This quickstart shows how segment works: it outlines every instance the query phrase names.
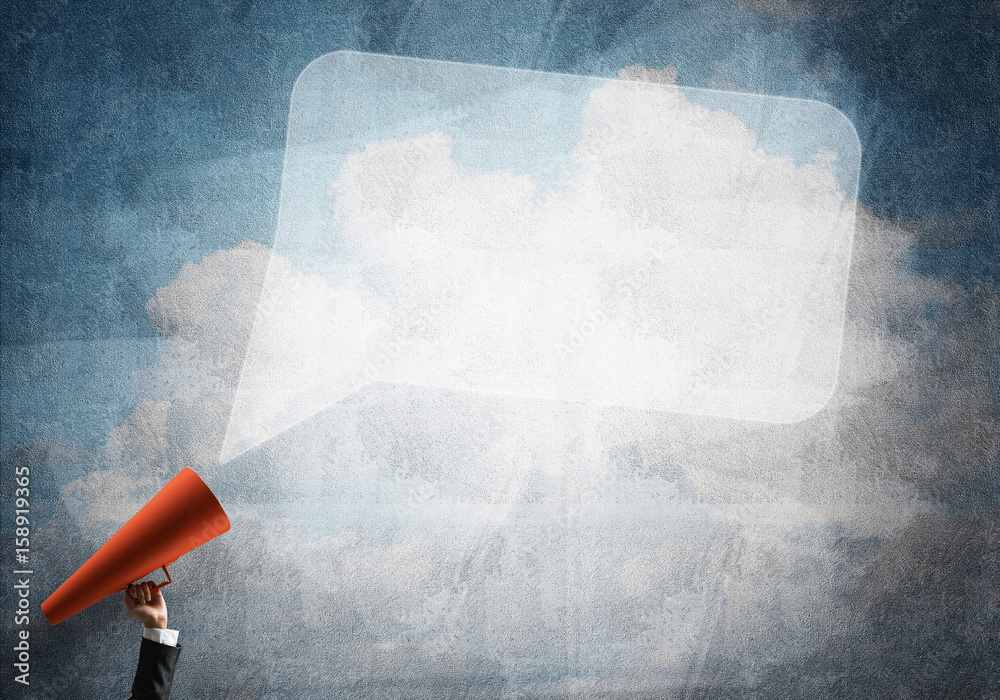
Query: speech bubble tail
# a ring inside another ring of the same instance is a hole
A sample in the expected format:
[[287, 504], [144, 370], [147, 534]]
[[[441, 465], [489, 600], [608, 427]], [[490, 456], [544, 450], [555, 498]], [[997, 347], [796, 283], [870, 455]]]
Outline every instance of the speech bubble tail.
[[308, 410], [302, 407], [303, 400], [300, 396], [293, 406], [276, 415], [253, 408], [261, 403], [252, 401], [247, 397], [238, 398], [232, 411], [219, 457], [219, 465], [225, 464], [257, 448], [338, 403], [352, 396], [369, 383], [365, 383], [334, 395], [315, 396]]

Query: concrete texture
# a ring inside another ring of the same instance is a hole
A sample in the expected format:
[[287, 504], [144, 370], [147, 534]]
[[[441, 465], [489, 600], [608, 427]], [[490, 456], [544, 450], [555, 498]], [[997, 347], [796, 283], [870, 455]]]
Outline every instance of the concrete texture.
[[[109, 599], [52, 628], [36, 606], [182, 466], [193, 467], [221, 498], [233, 531], [180, 559], [165, 594], [183, 649], [171, 698], [828, 698], [997, 696], [997, 420], [996, 151], [997, 9], [988, 3], [614, 3], [387, 3], [268, 6], [248, 2], [149, 7], [55, 1], [11, 3], [4, 7], [2, 185], [3, 523], [13, 529], [14, 469], [27, 465], [31, 476], [31, 686], [16, 683], [5, 651], [4, 698], [127, 697], [141, 633], [119, 600]], [[678, 83], [822, 99], [848, 113], [862, 137], [863, 168], [841, 373], [835, 398], [809, 421], [775, 425], [377, 384], [223, 466], [218, 457], [276, 221], [288, 100], [294, 79], [312, 58], [340, 48], [608, 76], [626, 66], [675, 67]], [[13, 548], [8, 538], [2, 557], [4, 649], [14, 644]]]

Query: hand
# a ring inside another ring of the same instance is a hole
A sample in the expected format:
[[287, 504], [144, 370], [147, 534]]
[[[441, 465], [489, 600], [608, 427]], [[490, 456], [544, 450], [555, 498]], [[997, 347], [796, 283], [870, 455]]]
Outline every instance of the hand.
[[146, 628], [167, 628], [167, 610], [162, 594], [158, 589], [154, 589], [155, 583], [151, 581], [144, 581], [140, 585], [130, 584], [125, 591], [125, 605], [128, 616], [141, 621]]

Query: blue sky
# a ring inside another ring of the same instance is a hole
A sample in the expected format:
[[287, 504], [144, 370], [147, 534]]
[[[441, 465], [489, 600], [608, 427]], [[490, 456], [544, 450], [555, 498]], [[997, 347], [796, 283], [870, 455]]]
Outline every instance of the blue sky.
[[[184, 683], [222, 683], [216, 669], [241, 653], [246, 698], [268, 683], [311, 683], [307, 668], [331, 634], [348, 664], [369, 662], [353, 635], [396, 635], [401, 626], [379, 595], [426, 614], [413, 628], [447, 625], [417, 587], [396, 586], [394, 534], [358, 540], [334, 528], [311, 539], [281, 514], [298, 501], [317, 510], [337, 499], [395, 503], [417, 544], [407, 561], [420, 581], [465, 577], [470, 601], [532, 594], [535, 584], [492, 575], [504, 556], [541, 560], [540, 570], [563, 576], [558, 537], [542, 543], [531, 519], [566, 477], [589, 489], [587, 468], [606, 468], [623, 499], [651, 495], [649, 508], [623, 509], [639, 519], [660, 513], [654, 483], [698, 515], [660, 550], [609, 520], [590, 523], [626, 567], [652, 557], [622, 596], [631, 623], [613, 609], [578, 608], [605, 617], [591, 628], [609, 638], [637, 633], [640, 615], [656, 616], [669, 566], [694, 569], [693, 599], [731, 601], [733, 616], [703, 619], [712, 629], [695, 628], [693, 683], [715, 679], [709, 697], [820, 697], [867, 697], [880, 682], [883, 692], [995, 694], [998, 467], [998, 167], [1000, 160], [1000, 8], [995, 1], [937, 2], [910, 0], [721, 0], [717, 2], [482, 1], [132, 3], [20, 0], [3, 3], [0, 43], [0, 451], [7, 462], [32, 464], [40, 518], [54, 521], [38, 546], [51, 584], [123, 512], [146, 499], [149, 484], [210, 451], [201, 421], [222, 411], [214, 372], [230, 350], [206, 321], [192, 340], [172, 332], [187, 299], [219, 300], [245, 290], [227, 271], [251, 269], [267, 252], [243, 241], [274, 244], [292, 85], [311, 60], [336, 50], [349, 50], [605, 77], [633, 64], [676, 67], [679, 85], [821, 100], [841, 110], [857, 128], [862, 154], [858, 201], [872, 213], [856, 246], [859, 273], [852, 288], [848, 401], [791, 430], [715, 421], [703, 427], [674, 416], [615, 421], [553, 411], [549, 404], [506, 405], [492, 398], [395, 388], [336, 406], [330, 426], [301, 428], [222, 470], [206, 461], [198, 466], [233, 506], [234, 538], [211, 552], [235, 573], [233, 589], [209, 579], [205, 549], [186, 557], [193, 592], [174, 599], [194, 638], [224, 634], [239, 647], [213, 646]], [[497, 464], [501, 478], [538, 463], [519, 483], [524, 529], [474, 535], [442, 565], [423, 547], [419, 510], [441, 490], [506, 492], [468, 464]], [[128, 673], [124, 643], [91, 635], [69, 652], [88, 670], [95, 654], [114, 659], [109, 675]], [[41, 638], [40, 658], [65, 660], [60, 639], [91, 633], [107, 606]], [[462, 675], [437, 677], [446, 689], [512, 678], [473, 654]], [[318, 624], [309, 614], [323, 583], [352, 588]], [[531, 642], [486, 604], [481, 639], [508, 628], [517, 644]], [[335, 557], [321, 557], [331, 532], [346, 559], [375, 582], [375, 595]], [[386, 694], [430, 667], [407, 656], [403, 675], [376, 679]], [[260, 622], [240, 604], [248, 594], [262, 601], [271, 648], [252, 635]], [[723, 522], [704, 514], [714, 501], [762, 508]], [[294, 645], [286, 613], [312, 634]], [[663, 511], [666, 524], [683, 526], [684, 508]], [[358, 619], [359, 610], [374, 611], [370, 628]], [[295, 537], [308, 545], [301, 553], [286, 548]], [[220, 600], [228, 627], [215, 625]], [[295, 581], [275, 595], [274, 580]]]

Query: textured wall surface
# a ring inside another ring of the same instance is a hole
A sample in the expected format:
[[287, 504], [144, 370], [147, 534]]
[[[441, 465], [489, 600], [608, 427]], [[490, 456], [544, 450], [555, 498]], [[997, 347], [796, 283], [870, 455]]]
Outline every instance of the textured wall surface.
[[[37, 0], [4, 4], [0, 51], [2, 123], [0, 142], [2, 541], [3, 697], [127, 698], [141, 634], [118, 598], [108, 598], [53, 628], [37, 606], [181, 467], [194, 467], [224, 503], [233, 530], [178, 560], [164, 594], [183, 648], [173, 698], [1000, 698], [998, 419], [998, 78], [1000, 10], [995, 2], [546, 2], [192, 3], [163, 5]], [[311, 59], [341, 49], [601, 76], [659, 68], [682, 85], [824, 100], [844, 112], [857, 128], [864, 156], [838, 389], [823, 411], [805, 421], [783, 425], [376, 383], [224, 465], [218, 459], [275, 231], [291, 86]], [[15, 469], [30, 470], [30, 555], [15, 561]], [[19, 630], [30, 629], [30, 686], [14, 682], [13, 646]], [[30, 624], [16, 625], [15, 573], [30, 568]]]

